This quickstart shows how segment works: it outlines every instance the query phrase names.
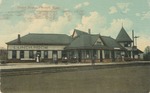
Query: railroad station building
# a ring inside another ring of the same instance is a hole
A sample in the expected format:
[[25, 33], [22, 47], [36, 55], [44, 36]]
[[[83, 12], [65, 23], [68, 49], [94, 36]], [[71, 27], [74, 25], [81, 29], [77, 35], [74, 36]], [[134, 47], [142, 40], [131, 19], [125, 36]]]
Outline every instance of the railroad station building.
[[[69, 36], [65, 34], [46, 34], [30, 33], [24, 36], [22, 36], [18, 35], [18, 38], [9, 42], [7, 42], [8, 60], [12, 62], [32, 61], [35, 62], [37, 56], [39, 56], [41, 62], [52, 62], [56, 59], [60, 63], [63, 57], [67, 58], [71, 63], [72, 59], [77, 59], [78, 62], [91, 62], [92, 59], [96, 62], [107, 62], [120, 61], [124, 61], [125, 58], [133, 58], [133, 54], [134, 55], [132, 45], [133, 41], [129, 36], [123, 27], [122, 27], [116, 39], [113, 38], [109, 36], [103, 36], [99, 34], [92, 34], [90, 28], [87, 32], [74, 29], [74, 30], [71, 36]], [[136, 55], [139, 55], [139, 53], [142, 53], [139, 49]]]

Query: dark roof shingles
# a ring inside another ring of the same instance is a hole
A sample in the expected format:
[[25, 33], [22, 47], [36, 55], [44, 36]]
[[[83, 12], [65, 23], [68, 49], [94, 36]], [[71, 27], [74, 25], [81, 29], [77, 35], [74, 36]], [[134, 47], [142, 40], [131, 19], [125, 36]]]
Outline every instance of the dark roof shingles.
[[131, 38], [129, 36], [123, 27], [122, 27], [116, 39], [118, 42], [124, 42], [129, 41], [127, 42], [132, 42]]
[[[71, 38], [70, 36], [63, 34], [28, 34], [26, 35], [22, 37], [21, 37], [20, 41], [21, 39], [21, 44], [61, 44], [59, 45], [64, 44], [65, 45], [70, 43], [72, 39]], [[16, 39], [14, 40], [7, 43], [8, 44], [18, 44], [18, 40]]]
[[102, 38], [106, 45], [107, 46], [111, 49], [113, 49], [118, 48], [123, 50], [124, 49], [116, 40], [109, 36], [102, 36]]

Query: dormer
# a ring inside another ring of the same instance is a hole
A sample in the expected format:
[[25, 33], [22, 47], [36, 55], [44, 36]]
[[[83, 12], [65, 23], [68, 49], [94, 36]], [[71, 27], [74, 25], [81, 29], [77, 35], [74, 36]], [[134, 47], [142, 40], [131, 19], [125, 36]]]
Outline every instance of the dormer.
[[79, 31], [81, 30], [74, 29], [72, 36], [72, 38], [73, 38], [83, 35], [87, 35], [88, 33], [84, 31]]
[[101, 39], [102, 38], [98, 38], [96, 42], [95, 41], [95, 45], [104, 45], [104, 44]]

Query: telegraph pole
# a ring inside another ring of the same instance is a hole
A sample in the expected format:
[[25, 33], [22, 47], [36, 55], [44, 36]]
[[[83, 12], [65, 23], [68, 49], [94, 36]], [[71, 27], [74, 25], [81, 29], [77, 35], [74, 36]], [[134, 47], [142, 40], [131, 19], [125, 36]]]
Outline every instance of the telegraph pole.
[[132, 37], [133, 41], [132, 52], [133, 60], [134, 58], [134, 30], [132, 30]]
[[135, 37], [136, 48], [137, 46], [137, 38], [139, 38], [139, 36], [135, 36], [134, 39]]

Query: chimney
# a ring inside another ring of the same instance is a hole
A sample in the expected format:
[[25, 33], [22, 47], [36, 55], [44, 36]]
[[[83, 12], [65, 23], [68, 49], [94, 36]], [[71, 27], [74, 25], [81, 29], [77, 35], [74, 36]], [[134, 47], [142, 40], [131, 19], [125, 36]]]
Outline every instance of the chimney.
[[20, 38], [20, 34], [18, 34], [18, 44], [22, 43], [21, 42]]
[[91, 29], [88, 29], [88, 33], [91, 34]]

